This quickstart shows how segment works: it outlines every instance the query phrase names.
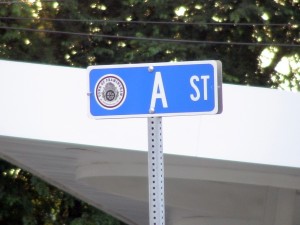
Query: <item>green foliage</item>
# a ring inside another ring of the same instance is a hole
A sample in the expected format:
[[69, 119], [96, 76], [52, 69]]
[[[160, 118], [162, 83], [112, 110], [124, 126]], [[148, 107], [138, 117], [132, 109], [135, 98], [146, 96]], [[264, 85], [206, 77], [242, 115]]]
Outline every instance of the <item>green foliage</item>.
[[93, 214], [91, 215], [87, 213], [84, 213], [81, 217], [74, 220], [69, 224], [72, 225], [108, 225], [116, 225], [116, 222], [112, 220], [110, 216], [102, 214], [103, 215], [97, 214]]
[[[259, 1], [238, 0], [232, 1], [223, 0], [215, 1], [173, 1], [169, 0], [159, 1], [129, 0], [131, 1], [89, 0], [83, 1], [69, 0], [56, 2], [45, 2], [40, 4], [9, 4], [0, 9], [0, 15], [8, 17], [33, 17], [33, 12], [37, 19], [29, 20], [14, 20], [0, 19], [0, 25], [18, 28], [29, 28], [37, 30], [45, 30], [58, 31], [67, 33], [54, 33], [18, 30], [0, 29], [0, 58], [81, 67], [97, 64], [105, 64], [174, 61], [217, 59], [223, 61], [224, 82], [244, 84], [259, 86], [278, 86], [282, 81], [297, 85], [297, 80], [300, 75], [298, 70], [294, 70], [279, 79], [275, 79], [278, 73], [276, 69], [277, 64], [271, 64], [266, 67], [261, 67], [259, 57], [268, 46], [259, 45], [255, 46], [255, 43], [274, 43], [300, 44], [299, 33], [299, 25], [292, 26], [271, 26], [267, 24], [300, 24], [299, 3], [292, 0], [273, 1], [275, 0]], [[166, 39], [212, 41], [219, 41], [225, 44], [192, 44], [155, 41], [150, 38]], [[284, 47], [278, 46], [278, 51], [282, 52], [278, 62], [284, 57], [299, 57], [299, 47]], [[197, 23], [195, 24], [175, 24], [131, 23], [125, 21], [144, 21]], [[221, 23], [246, 23], [254, 24], [253, 26], [225, 25]], [[43, 20], [37, 18], [62, 19], [75, 19], [83, 21]], [[252, 43], [254, 45], [231, 45], [225, 43], [237, 43], [235, 42]], [[123, 39], [122, 36], [137, 38], [142, 37], [150, 40]], [[176, 14], [178, 9], [184, 9], [184, 14]], [[87, 34], [109, 36], [87, 36]], [[263, 15], [270, 16], [263, 19]]]
[[[224, 0], [211, 1], [157, 0], [153, 1], [137, 0], [87, 0], [83, 1], [71, 0], [52, 2], [44, 1], [22, 1], [18, 4], [1, 4], [0, 11], [0, 58], [4, 59], [71, 66], [82, 67], [98, 64], [105, 64], [199, 60], [217, 59], [222, 61], [224, 82], [260, 86], [277, 87], [285, 84], [288, 88], [300, 90], [300, 68], [291, 64], [288, 72], [284, 74], [275, 69], [283, 58], [291, 59], [295, 65], [300, 64], [299, 47], [292, 47], [293, 43], [299, 45], [300, 2], [292, 0], [259, 0], [255, 1], [245, 0], [236, 0], [232, 1]], [[28, 173], [0, 160], [0, 224], [42, 224], [46, 225], [67, 224], [73, 225], [86, 224], [119, 224], [119, 222], [89, 206], [50, 186]], [[267, 49], [274, 53], [270, 63], [266, 66], [261, 65], [261, 55]], [[153, 39], [185, 40], [204, 41], [207, 43], [187, 43], [159, 41]], [[260, 43], [285, 43], [291, 46], [265, 46]], [[254, 24], [251, 26], [241, 26], [241, 23]], [[224, 44], [212, 44], [215, 40]], [[140, 23], [126, 22], [127, 21], [140, 21]], [[141, 40], [137, 38], [150, 38], [147, 40]], [[236, 45], [232, 43], [245, 43], [242, 45]], [[150, 21], [159, 23], [146, 23]]]
[[4, 161], [0, 161], [0, 206], [0, 224], [3, 225], [19, 224], [28, 225], [59, 225], [63, 224], [68, 225], [121, 225], [120, 222], [108, 215], [82, 202], [46, 183], [38, 178], [33, 176], [29, 173], [14, 166]]

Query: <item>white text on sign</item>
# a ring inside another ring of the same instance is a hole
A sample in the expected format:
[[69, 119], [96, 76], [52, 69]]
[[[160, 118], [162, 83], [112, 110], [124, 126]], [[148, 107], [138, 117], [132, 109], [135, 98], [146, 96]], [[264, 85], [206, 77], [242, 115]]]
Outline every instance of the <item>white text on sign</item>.
[[[155, 109], [157, 99], [161, 99], [162, 104], [163, 108], [168, 108], [168, 105], [165, 91], [161, 74], [161, 72], [156, 72], [155, 75], [154, 83], [153, 87], [151, 100], [150, 109]], [[207, 82], [209, 78], [209, 76], [208, 75], [196, 76], [198, 75], [194, 75], [190, 77], [190, 84], [193, 89], [195, 93], [191, 93], [189, 98], [193, 101], [199, 101], [201, 97], [201, 94], [198, 86], [197, 85], [198, 82], [202, 81], [203, 83], [203, 98], [204, 100], [208, 100], [207, 86]]]

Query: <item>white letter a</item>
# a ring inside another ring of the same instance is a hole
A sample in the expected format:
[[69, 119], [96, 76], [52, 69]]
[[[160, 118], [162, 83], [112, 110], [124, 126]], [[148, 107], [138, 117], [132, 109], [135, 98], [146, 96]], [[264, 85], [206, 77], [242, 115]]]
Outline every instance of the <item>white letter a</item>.
[[155, 78], [153, 88], [151, 102], [150, 109], [155, 109], [156, 101], [159, 97], [160, 98], [162, 102], [163, 108], [167, 108], [168, 106], [165, 93], [163, 84], [161, 74], [160, 72], [156, 72], [155, 74]]

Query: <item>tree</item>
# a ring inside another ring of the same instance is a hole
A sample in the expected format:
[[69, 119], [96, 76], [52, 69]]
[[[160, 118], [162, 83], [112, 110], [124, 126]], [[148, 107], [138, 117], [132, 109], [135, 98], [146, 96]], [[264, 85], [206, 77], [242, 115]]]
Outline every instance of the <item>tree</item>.
[[[0, 57], [11, 59], [83, 67], [94, 64], [134, 63], [143, 62], [219, 59], [223, 62], [224, 82], [261, 86], [277, 87], [286, 82], [290, 88], [299, 90], [299, 44], [299, 27], [300, 15], [298, 11], [300, 3], [293, 0], [281, 0], [251, 1], [243, 0], [227, 1], [223, 0], [202, 2], [196, 1], [149, 1], [139, 0], [121, 1], [97, 0], [77, 1], [73, 0], [52, 2], [37, 0], [33, 3], [15, 4], [6, 4], [0, 11], [1, 16], [11, 18], [1, 19], [1, 25], [7, 28], [1, 30]], [[286, 71], [280, 71], [277, 66], [285, 60], [289, 60]], [[268, 56], [270, 63], [265, 63]]]
[[32, 225], [59, 225], [63, 224], [76, 225], [121, 225], [120, 222], [108, 215], [82, 202], [46, 183], [38, 178], [23, 170], [4, 161], [0, 161], [0, 203], [1, 207], [0, 214], [0, 224], [7, 225], [15, 224]]
[[[222, 61], [224, 82], [269, 87], [285, 87], [300, 91], [300, 58], [299, 54], [300, 40], [299, 34], [300, 16], [299, 12], [300, 2], [293, 0], [236, 0], [232, 1], [222, 0], [211, 1], [155, 0], [151, 1], [143, 0], [87, 0], [83, 1], [69, 0], [62, 1], [40, 0], [1, 2], [0, 13], [0, 58], [14, 60], [81, 67], [97, 64], [133, 63], [217, 59]], [[86, 215], [96, 215], [90, 218], [107, 218], [105, 215], [72, 198], [64, 193], [42, 182], [28, 173], [2, 161], [1, 162], [0, 222], [11, 224], [88, 224]], [[25, 188], [26, 192], [22, 198], [18, 198], [18, 188]], [[285, 71], [278, 69], [287, 60]], [[108, 219], [106, 224], [118, 224], [114, 220]], [[74, 214], [74, 208], [79, 208], [80, 215]], [[9, 219], [8, 213], [15, 216]], [[15, 188], [10, 189], [12, 183]]]

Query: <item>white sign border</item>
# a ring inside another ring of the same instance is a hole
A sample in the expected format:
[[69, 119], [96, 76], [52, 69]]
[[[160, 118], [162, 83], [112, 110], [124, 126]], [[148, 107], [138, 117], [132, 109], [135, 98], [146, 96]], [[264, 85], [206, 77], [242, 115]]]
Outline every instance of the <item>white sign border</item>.
[[[88, 90], [87, 94], [88, 102], [88, 117], [95, 119], [110, 119], [133, 118], [140, 118], [159, 117], [182, 116], [208, 115], [213, 115], [221, 113], [223, 109], [222, 98], [222, 65], [221, 61], [217, 60], [206, 60], [202, 61], [194, 61], [172, 62], [146, 63], [128, 64], [123, 64], [101, 65], [91, 66], [87, 67], [87, 75], [88, 77], [87, 82]], [[104, 69], [127, 68], [134, 68], [147, 67], [166, 66], [189, 65], [200, 65], [203, 64], [209, 64], [213, 65], [214, 69], [214, 86], [218, 88], [214, 88], [215, 96], [215, 107], [212, 111], [206, 112], [198, 112], [176, 113], [155, 113], [141, 114], [119, 115], [115, 115], [95, 116], [91, 114], [90, 109], [90, 101], [91, 95], [90, 91], [89, 78], [90, 72], [95, 69]]]

